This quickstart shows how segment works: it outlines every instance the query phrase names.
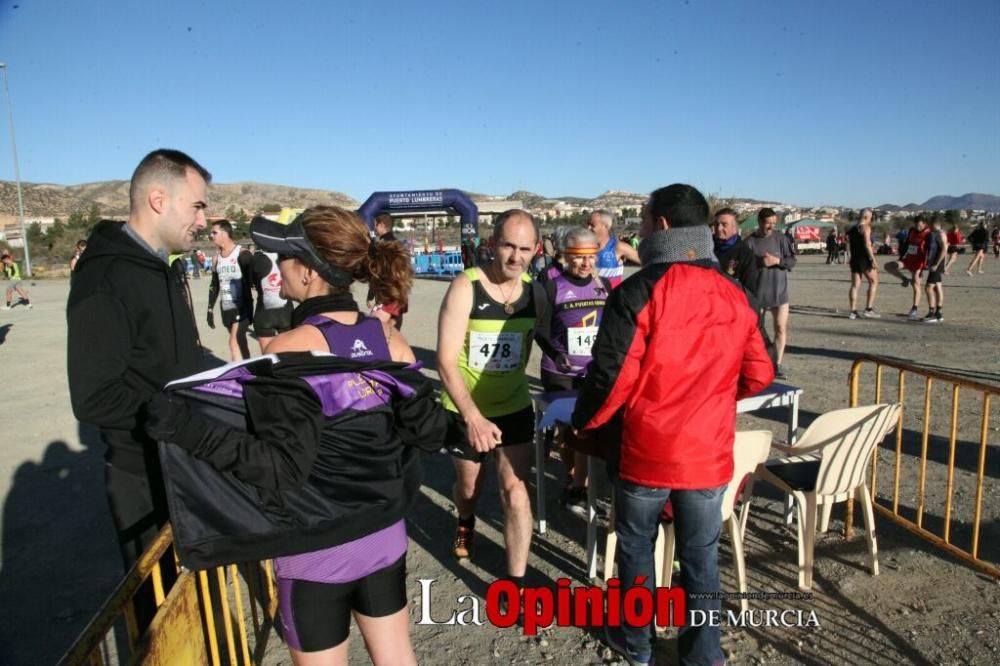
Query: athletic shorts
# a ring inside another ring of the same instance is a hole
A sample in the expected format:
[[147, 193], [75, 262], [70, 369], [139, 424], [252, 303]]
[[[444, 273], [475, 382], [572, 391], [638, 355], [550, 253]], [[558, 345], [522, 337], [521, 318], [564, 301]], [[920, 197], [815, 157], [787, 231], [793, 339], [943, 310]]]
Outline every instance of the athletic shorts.
[[542, 369], [541, 372], [541, 380], [544, 391], [548, 392], [563, 391], [579, 389], [583, 383], [584, 377], [580, 376], [572, 376], [555, 373]]
[[279, 612], [284, 631], [284, 639], [291, 648], [303, 652], [315, 652], [335, 647], [348, 639], [352, 611], [371, 617], [386, 617], [407, 607], [405, 553], [397, 562], [355, 581], [344, 583], [324, 583], [294, 579], [278, 578]]
[[942, 283], [942, 270], [928, 270], [925, 281], [925, 285], [937, 284]]
[[7, 288], [10, 289], [15, 290], [22, 287], [23, 285], [23, 281], [19, 280], [17, 281], [16, 281], [11, 284], [7, 285]]
[[[502, 433], [502, 442], [499, 447], [524, 444], [533, 442], [535, 433], [535, 420], [533, 408], [529, 406], [517, 412], [507, 415], [486, 418], [498, 426]], [[460, 414], [448, 410], [448, 430], [446, 438], [446, 447], [451, 455], [458, 458], [475, 462], [483, 462], [488, 454], [475, 451], [469, 443], [465, 424]]]
[[986, 245], [984, 244], [972, 244], [972, 248], [973, 252], [981, 252], [986, 250]]
[[960, 248], [956, 245], [950, 245], [947, 250], [948, 254], [955, 254], [959, 253]]
[[279, 308], [273, 309], [257, 308], [253, 319], [254, 331], [258, 337], [273, 337], [291, 329], [291, 308]]
[[249, 313], [242, 313], [237, 309], [226, 310], [224, 308], [221, 312], [223, 325], [228, 332], [234, 323], [240, 322], [241, 328], [245, 330], [250, 323], [252, 318], [250, 317]]
[[850, 262], [850, 269], [852, 273], [864, 274], [871, 270], [874, 266], [870, 259], [867, 256], [856, 258], [852, 255]]

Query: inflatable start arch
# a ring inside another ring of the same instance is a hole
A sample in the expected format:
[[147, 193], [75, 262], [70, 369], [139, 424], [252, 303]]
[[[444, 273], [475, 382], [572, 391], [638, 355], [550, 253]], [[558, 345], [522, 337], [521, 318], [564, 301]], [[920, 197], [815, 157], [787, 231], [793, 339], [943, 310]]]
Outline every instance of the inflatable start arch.
[[474, 202], [461, 191], [452, 189], [436, 190], [381, 192], [374, 192], [361, 206], [357, 212], [370, 228], [374, 230], [374, 219], [379, 213], [387, 212], [396, 214], [403, 213], [447, 210], [458, 214], [460, 218], [461, 242], [463, 261], [467, 267], [474, 264], [473, 255], [474, 242], [478, 234], [478, 209]]

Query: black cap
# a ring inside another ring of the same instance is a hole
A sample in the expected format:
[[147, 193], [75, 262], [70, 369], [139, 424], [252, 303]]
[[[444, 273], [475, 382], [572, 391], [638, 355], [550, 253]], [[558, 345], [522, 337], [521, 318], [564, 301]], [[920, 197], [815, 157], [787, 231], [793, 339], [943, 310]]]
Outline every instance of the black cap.
[[296, 258], [312, 268], [332, 286], [347, 287], [354, 281], [351, 275], [331, 265], [322, 259], [309, 240], [298, 217], [287, 225], [276, 222], [258, 215], [251, 222], [251, 238], [262, 250]]

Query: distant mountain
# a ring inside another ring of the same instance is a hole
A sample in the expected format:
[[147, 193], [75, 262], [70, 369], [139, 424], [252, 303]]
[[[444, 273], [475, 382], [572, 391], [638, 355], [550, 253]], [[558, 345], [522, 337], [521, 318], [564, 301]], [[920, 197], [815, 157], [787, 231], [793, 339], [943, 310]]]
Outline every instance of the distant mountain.
[[968, 193], [958, 197], [954, 197], [941, 195], [930, 198], [921, 205], [924, 210], [962, 210], [966, 209], [979, 210], [987, 210], [993, 212], [1000, 212], [1000, 196], [977, 193]]
[[983, 210], [991, 212], [1000, 212], [1000, 196], [976, 193], [969, 193], [958, 197], [943, 195], [934, 196], [921, 204], [911, 203], [901, 206], [887, 203], [877, 207], [878, 210], [889, 212], [911, 212], [923, 210], [928, 211], [963, 210]]
[[[124, 217], [128, 211], [128, 181], [114, 180], [70, 186], [40, 183], [23, 183], [24, 208], [27, 217], [65, 217], [74, 212], [86, 212], [94, 204], [104, 217]], [[268, 204], [299, 208], [315, 205], [336, 205], [354, 209], [359, 204], [352, 197], [338, 191], [302, 188], [253, 182], [212, 184], [209, 190], [209, 216], [224, 215], [229, 208], [243, 209], [253, 214]], [[521, 201], [526, 208], [548, 208], [560, 201], [591, 210], [602, 208], [615, 209], [628, 207], [640, 209], [648, 195], [610, 189], [594, 198], [574, 196], [550, 197], [521, 189], [506, 196], [466, 192], [474, 201]], [[976, 193], [969, 193], [959, 197], [935, 196], [921, 204], [909, 203], [903, 206], [887, 203], [878, 206], [878, 210], [888, 212], [928, 210], [970, 209], [1000, 212], [1000, 196]], [[17, 210], [16, 188], [13, 182], [0, 181], [0, 215], [15, 215]], [[758, 205], [766, 202], [742, 197], [730, 197], [729, 202]]]
[[[26, 217], [65, 217], [74, 212], [86, 212], [95, 204], [102, 217], [122, 217], [128, 214], [128, 181], [116, 180], [69, 186], [46, 184], [22, 183], [22, 190]], [[322, 204], [356, 208], [359, 202], [341, 192], [250, 182], [235, 183], [210, 185], [209, 192], [209, 216], [223, 215], [229, 208], [244, 209], [252, 214], [268, 204], [299, 208]], [[16, 187], [14, 183], [0, 181], [0, 214], [15, 215], [17, 211]]]

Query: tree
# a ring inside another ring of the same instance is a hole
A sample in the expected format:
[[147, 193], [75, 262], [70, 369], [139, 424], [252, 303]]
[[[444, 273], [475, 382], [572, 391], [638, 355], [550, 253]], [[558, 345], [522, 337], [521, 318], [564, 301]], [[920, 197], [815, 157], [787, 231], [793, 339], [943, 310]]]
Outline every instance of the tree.
[[43, 243], [44, 237], [40, 223], [34, 222], [27, 227], [27, 240], [30, 246], [38, 246]]
[[46, 241], [49, 243], [50, 247], [57, 241], [61, 239], [65, 235], [66, 229], [65, 225], [57, 218], [52, 225], [47, 230], [45, 234]]

